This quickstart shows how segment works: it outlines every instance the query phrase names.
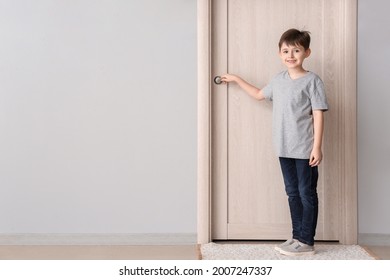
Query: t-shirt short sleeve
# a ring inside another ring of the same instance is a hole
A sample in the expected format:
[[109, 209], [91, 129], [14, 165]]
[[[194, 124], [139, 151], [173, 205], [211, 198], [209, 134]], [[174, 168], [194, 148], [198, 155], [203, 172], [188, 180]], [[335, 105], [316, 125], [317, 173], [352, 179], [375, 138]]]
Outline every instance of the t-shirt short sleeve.
[[314, 90], [310, 92], [310, 97], [312, 108], [312, 110], [320, 110], [327, 111], [329, 106], [328, 105], [326, 98], [325, 92], [324, 85], [321, 79], [317, 78], [315, 81], [315, 85]]
[[265, 98], [272, 101], [273, 97], [272, 84], [272, 82], [268, 84], [262, 89], [262, 92]]

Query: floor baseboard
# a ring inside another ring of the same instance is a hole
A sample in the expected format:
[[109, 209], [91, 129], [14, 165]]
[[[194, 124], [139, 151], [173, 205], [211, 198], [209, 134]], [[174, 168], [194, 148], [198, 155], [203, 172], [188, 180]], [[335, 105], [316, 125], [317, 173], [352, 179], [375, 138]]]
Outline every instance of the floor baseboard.
[[166, 233], [124, 234], [43, 234], [45, 233], [39, 234], [36, 233], [32, 234], [0, 234], [0, 245], [189, 245], [196, 244], [197, 240], [196, 233], [172, 233], [166, 234]]
[[[0, 234], [0, 245], [190, 245], [197, 244], [197, 237], [196, 233], [147, 233], [125, 234], [82, 234], [57, 234], [33, 233], [31, 234]], [[390, 246], [390, 234], [360, 233], [358, 237], [359, 244], [364, 245]]]
[[367, 233], [360, 233], [358, 236], [358, 243], [362, 245], [382, 246], [390, 246], [390, 234], [385, 234]]

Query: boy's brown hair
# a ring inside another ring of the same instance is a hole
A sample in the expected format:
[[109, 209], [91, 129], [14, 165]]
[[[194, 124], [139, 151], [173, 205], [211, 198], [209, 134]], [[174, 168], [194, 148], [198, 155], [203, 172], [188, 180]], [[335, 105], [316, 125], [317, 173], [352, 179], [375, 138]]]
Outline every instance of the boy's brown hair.
[[279, 42], [279, 50], [281, 50], [281, 47], [284, 42], [287, 46], [302, 46], [305, 50], [309, 49], [310, 45], [310, 32], [306, 31], [300, 31], [296, 29], [290, 29], [286, 31], [285, 31], [282, 35]]

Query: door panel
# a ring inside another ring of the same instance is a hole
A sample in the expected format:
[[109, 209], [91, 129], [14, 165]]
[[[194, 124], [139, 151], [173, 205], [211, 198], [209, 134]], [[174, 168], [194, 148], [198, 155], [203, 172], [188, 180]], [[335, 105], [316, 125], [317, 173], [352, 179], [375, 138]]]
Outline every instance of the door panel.
[[[330, 111], [325, 114], [325, 131], [323, 149], [324, 159], [320, 167], [320, 176], [318, 188], [320, 206], [316, 240], [338, 240], [340, 231], [341, 194], [343, 178], [341, 171], [343, 167], [343, 103], [345, 63], [343, 56], [346, 50], [344, 42], [345, 30], [343, 22], [346, 11], [345, 1], [333, 0], [212, 0], [212, 63], [211, 72], [214, 76], [228, 72], [237, 74], [261, 88], [276, 74], [284, 69], [278, 55], [278, 42], [282, 33], [289, 28], [310, 30], [312, 37], [311, 48], [313, 53], [305, 62], [304, 67], [320, 75], [325, 84]], [[267, 101], [257, 101], [246, 94], [236, 84], [222, 85], [212, 86], [211, 146], [212, 154], [212, 239], [283, 239], [291, 237], [291, 225], [286, 194], [278, 161], [272, 143], [272, 103]]]

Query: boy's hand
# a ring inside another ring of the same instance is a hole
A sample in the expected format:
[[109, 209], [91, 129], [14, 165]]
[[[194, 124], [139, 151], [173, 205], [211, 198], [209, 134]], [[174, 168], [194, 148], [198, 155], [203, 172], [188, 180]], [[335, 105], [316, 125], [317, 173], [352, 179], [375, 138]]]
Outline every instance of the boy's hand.
[[323, 157], [321, 149], [315, 148], [314, 147], [311, 153], [309, 161], [309, 165], [312, 167], [318, 166], [321, 162]]
[[238, 77], [235, 75], [229, 74], [225, 74], [221, 76], [221, 80], [223, 83], [236, 82], [237, 82]]

